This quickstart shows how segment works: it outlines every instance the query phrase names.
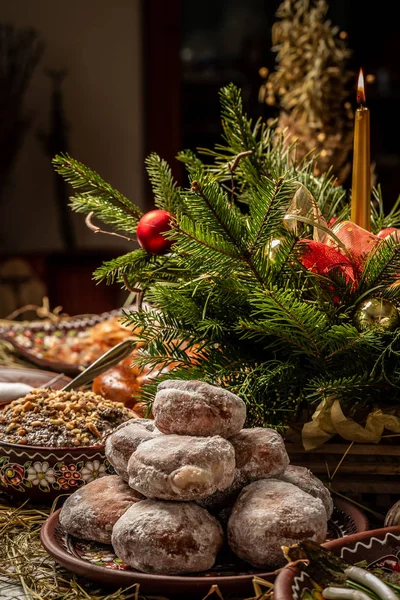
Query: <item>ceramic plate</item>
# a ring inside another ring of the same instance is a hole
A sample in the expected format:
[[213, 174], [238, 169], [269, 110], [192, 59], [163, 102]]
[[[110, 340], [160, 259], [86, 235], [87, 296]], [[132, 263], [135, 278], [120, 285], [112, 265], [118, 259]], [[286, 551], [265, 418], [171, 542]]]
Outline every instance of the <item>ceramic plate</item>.
[[[0, 367], [0, 382], [5, 383], [22, 383], [36, 387], [44, 386], [49, 382], [55, 379], [59, 374], [58, 372], [49, 371], [19, 367]], [[64, 376], [59, 379], [57, 379], [51, 387], [54, 389], [60, 389], [70, 381], [70, 377]]]
[[[27, 322], [0, 322], [0, 338], [10, 343], [19, 354], [34, 364], [44, 369], [48, 369], [74, 377], [90, 364], [76, 364], [72, 362], [57, 361], [52, 358], [46, 358], [46, 347], [51, 347], [52, 343], [65, 339], [69, 342], [72, 338], [77, 340], [92, 327], [114, 317], [122, 316], [123, 312], [137, 309], [136, 304], [122, 308], [99, 314], [70, 317], [54, 322], [48, 320]], [[104, 348], [95, 359], [109, 348]]]
[[[356, 533], [343, 538], [330, 541], [323, 546], [338, 555], [348, 563], [357, 564], [369, 570], [390, 573], [391, 571], [400, 572], [400, 525], [387, 528], [383, 528]], [[293, 566], [286, 566], [276, 578], [274, 588], [274, 600], [303, 600], [314, 596], [314, 588], [312, 580], [305, 571]]]
[[[147, 574], [136, 571], [126, 565], [115, 556], [111, 546], [77, 539], [65, 533], [58, 520], [59, 510], [49, 517], [42, 527], [41, 540], [45, 549], [57, 562], [69, 570], [88, 579], [112, 586], [125, 587], [136, 583], [140, 584], [140, 593], [151, 594], [180, 596], [193, 599], [203, 597], [215, 583], [223, 594], [246, 595], [254, 594], [252, 582], [255, 576], [271, 581], [275, 577], [270, 573], [253, 568], [228, 551], [221, 552], [214, 567], [206, 572], [181, 576], [171, 576]], [[345, 500], [338, 500], [335, 504], [334, 512], [329, 524], [328, 539], [335, 539], [368, 529], [368, 520], [355, 506]]]

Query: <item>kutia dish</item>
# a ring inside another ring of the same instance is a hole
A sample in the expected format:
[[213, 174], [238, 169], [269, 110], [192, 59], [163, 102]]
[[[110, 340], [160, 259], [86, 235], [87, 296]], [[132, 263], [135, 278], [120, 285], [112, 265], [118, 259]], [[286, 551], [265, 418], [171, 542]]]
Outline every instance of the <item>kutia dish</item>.
[[[341, 539], [331, 540], [321, 546], [352, 565], [356, 565], [380, 575], [391, 577], [389, 573], [400, 573], [400, 526], [394, 526], [355, 533]], [[296, 566], [287, 565], [276, 578], [274, 586], [274, 600], [308, 600], [317, 596], [321, 598], [321, 592], [326, 586], [317, 581], [313, 573], [313, 580], [307, 572], [308, 567], [303, 568]], [[334, 568], [330, 575], [333, 579]]]
[[[140, 594], [158, 594], [179, 596], [194, 599], [203, 598], [213, 584], [217, 585], [223, 594], [249, 595], [254, 592], [252, 582], [254, 575], [273, 582], [274, 575], [263, 570], [254, 568], [239, 559], [225, 548], [219, 555], [214, 567], [206, 572], [181, 576], [175, 575], [171, 576], [147, 574], [136, 571], [122, 562], [115, 554], [109, 545], [78, 539], [68, 535], [61, 526], [58, 520], [60, 509], [47, 519], [41, 530], [41, 542], [49, 554], [61, 565], [80, 576], [109, 586], [124, 587], [136, 583], [140, 583]], [[332, 517], [328, 524], [328, 540], [334, 540], [368, 529], [368, 521], [359, 509], [348, 501], [336, 499]]]
[[53, 390], [46, 388], [36, 388], [21, 398], [14, 400], [3, 407], [0, 413], [0, 442], [23, 445], [51, 447], [66, 447], [98, 445], [104, 445], [106, 437], [119, 425], [136, 416], [133, 412], [121, 403], [117, 403], [97, 395], [90, 391], [75, 391]]
[[106, 436], [120, 424], [132, 418], [137, 418], [136, 414], [121, 403], [116, 403], [89, 392], [71, 392], [36, 388], [21, 399], [12, 401], [0, 410], [0, 488], [11, 495], [39, 501], [44, 503], [51, 502], [60, 494], [71, 493], [81, 486], [101, 476], [114, 473], [114, 469], [105, 457], [104, 446]]
[[72, 376], [76, 375], [116, 344], [121, 341], [133, 335], [132, 329], [121, 324], [121, 318], [127, 308], [131, 311], [136, 310], [138, 306], [134, 305], [125, 308], [94, 315], [84, 315], [62, 318], [57, 321], [48, 320], [27, 322], [0, 321], [0, 338], [10, 343], [19, 354], [40, 367], [49, 369]]

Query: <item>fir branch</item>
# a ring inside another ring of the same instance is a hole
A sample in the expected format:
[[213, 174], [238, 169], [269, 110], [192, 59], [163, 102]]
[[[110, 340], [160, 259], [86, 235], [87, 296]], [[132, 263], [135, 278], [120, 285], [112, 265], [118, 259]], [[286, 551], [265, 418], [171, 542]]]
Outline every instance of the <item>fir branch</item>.
[[168, 235], [174, 242], [174, 252], [181, 257], [182, 262], [188, 270], [194, 273], [207, 271], [213, 278], [214, 275], [221, 278], [230, 277], [233, 271], [243, 270], [243, 259], [238, 249], [219, 235], [212, 233], [201, 224], [193, 221], [185, 217], [182, 217], [179, 225], [175, 225], [173, 231]]
[[[317, 358], [321, 357], [324, 335], [328, 325], [326, 315], [310, 305], [298, 299], [297, 293], [291, 290], [280, 290], [276, 288], [270, 290], [266, 290], [262, 293], [255, 293], [253, 298], [249, 298], [254, 308], [251, 314], [251, 319], [240, 319], [239, 324], [242, 330], [241, 338], [248, 338], [263, 341], [264, 348], [276, 346], [276, 342], [282, 340], [281, 350], [285, 351], [286, 342], [290, 342], [292, 352], [300, 352], [308, 356]], [[272, 336], [276, 339], [269, 340], [267, 336]]]
[[154, 203], [156, 207], [170, 212], [175, 215], [177, 212], [182, 210], [182, 204], [180, 196], [180, 190], [172, 175], [172, 171], [167, 162], [159, 157], [156, 153], [152, 153], [145, 159], [145, 163], [154, 195]]
[[353, 360], [367, 355], [369, 360], [375, 354], [381, 350], [382, 342], [381, 336], [375, 331], [368, 331], [360, 332], [352, 325], [347, 323], [346, 324], [334, 325], [326, 331], [324, 340], [325, 344], [323, 351], [327, 353], [324, 359], [328, 362], [332, 362], [332, 360], [342, 357], [346, 360]]
[[354, 408], [356, 402], [367, 404], [370, 397], [380, 393], [384, 387], [383, 383], [376, 378], [372, 379], [369, 373], [357, 373], [346, 376], [329, 377], [319, 376], [312, 379], [305, 385], [304, 389], [306, 401], [312, 405], [320, 402], [325, 399], [332, 397], [345, 403], [350, 400]]
[[[222, 124], [225, 138], [231, 148], [236, 150], [236, 154], [249, 150], [254, 153], [256, 146], [255, 138], [251, 129], [251, 122], [245, 116], [243, 112], [243, 105], [240, 91], [236, 86], [231, 83], [220, 90], [219, 94], [220, 98]], [[254, 166], [257, 164], [254, 154], [248, 157]]]
[[178, 160], [184, 164], [186, 168], [191, 179], [195, 179], [195, 174], [205, 169], [206, 167], [194, 152], [189, 149], [185, 149], [187, 150], [180, 151], [177, 156], [177, 160]]
[[[193, 324], [185, 320], [183, 321], [174, 315], [168, 314], [164, 314], [157, 309], [146, 308], [145, 310], [126, 313], [123, 322], [125, 325], [132, 326], [138, 331], [138, 337], [146, 342], [146, 346], [159, 341], [166, 346], [176, 340], [182, 341], [184, 339], [189, 340], [191, 334], [194, 330]], [[198, 335], [193, 343], [199, 343]]]
[[123, 195], [106, 182], [94, 171], [66, 154], [61, 154], [54, 157], [52, 161], [56, 171], [74, 188], [81, 191], [71, 198], [71, 207], [75, 212], [86, 213], [92, 212], [103, 222], [113, 226], [119, 230], [130, 232], [135, 232], [137, 223], [143, 214], [141, 210], [133, 204]]
[[186, 209], [194, 221], [201, 217], [205, 226], [212, 232], [224, 237], [228, 241], [235, 246], [243, 247], [242, 239], [246, 236], [246, 232], [242, 216], [237, 207], [230, 205], [227, 198], [226, 194], [218, 184], [212, 181], [210, 177], [204, 173], [199, 173], [199, 180], [193, 180], [191, 187], [191, 191], [195, 193], [186, 200]]
[[250, 232], [248, 246], [248, 252], [250, 256], [261, 247], [265, 247], [274, 235], [277, 230], [281, 228], [285, 211], [294, 192], [294, 186], [289, 182], [285, 182], [284, 178], [280, 177], [277, 181], [271, 181], [264, 177], [262, 178], [259, 186], [253, 192], [249, 203], [250, 215], [249, 224]]
[[371, 226], [372, 232], [376, 234], [383, 229], [392, 227], [396, 228], [400, 228], [400, 196], [399, 196], [390, 210], [389, 213], [385, 214], [381, 185], [377, 185], [373, 190], [373, 197], [371, 201]]
[[125, 276], [131, 277], [134, 276], [136, 280], [135, 284], [139, 283], [143, 280], [148, 281], [155, 277], [156, 280], [163, 279], [171, 279], [171, 277], [177, 278], [177, 275], [174, 276], [169, 269], [172, 265], [172, 259], [164, 255], [158, 256], [149, 254], [142, 249], [139, 249], [108, 261], [104, 261], [101, 266], [96, 269], [93, 276], [98, 283], [104, 281], [109, 285], [115, 283], [116, 281], [123, 282]]
[[251, 120], [247, 119], [243, 111], [243, 105], [240, 90], [232, 83], [220, 90], [221, 116], [224, 138], [235, 155], [244, 152], [251, 151], [252, 153], [243, 160], [241, 166], [243, 171], [253, 178], [254, 183], [258, 178], [258, 171], [261, 165], [255, 134], [257, 135], [258, 129], [253, 134]]
[[362, 271], [357, 293], [361, 295], [370, 289], [379, 289], [379, 294], [384, 295], [387, 290], [394, 284], [398, 282], [400, 274], [400, 246], [398, 240], [391, 238], [385, 238], [378, 243], [368, 256]]
[[239, 163], [240, 159], [251, 154], [252, 154], [252, 150], [248, 150], [250, 151], [245, 151], [238, 154], [233, 161], [233, 162], [228, 164], [228, 166], [231, 176], [231, 196], [230, 207], [232, 207], [234, 203], [235, 197], [235, 193], [236, 189], [234, 181], [234, 172], [236, 169]]
[[[296, 236], [287, 231], [282, 239], [278, 234], [276, 241], [277, 242], [276, 249], [271, 246], [271, 241], [269, 247], [269, 253], [271, 254], [270, 263], [272, 274], [272, 283], [276, 284], [283, 279], [287, 278], [293, 273], [293, 261], [297, 261], [297, 256], [295, 250], [298, 241]], [[289, 270], [290, 275], [287, 274]]]

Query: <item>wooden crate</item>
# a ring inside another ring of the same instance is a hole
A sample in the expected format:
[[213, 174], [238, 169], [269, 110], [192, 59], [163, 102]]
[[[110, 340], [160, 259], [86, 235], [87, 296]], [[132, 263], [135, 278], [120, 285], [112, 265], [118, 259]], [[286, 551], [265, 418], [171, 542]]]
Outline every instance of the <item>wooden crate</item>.
[[301, 443], [287, 441], [286, 446], [291, 460], [291, 464], [304, 466], [308, 468], [325, 483], [331, 485], [334, 490], [344, 494], [387, 494], [400, 496], [400, 443], [361, 444], [342, 441], [337, 443], [327, 443], [314, 450], [305, 451]]

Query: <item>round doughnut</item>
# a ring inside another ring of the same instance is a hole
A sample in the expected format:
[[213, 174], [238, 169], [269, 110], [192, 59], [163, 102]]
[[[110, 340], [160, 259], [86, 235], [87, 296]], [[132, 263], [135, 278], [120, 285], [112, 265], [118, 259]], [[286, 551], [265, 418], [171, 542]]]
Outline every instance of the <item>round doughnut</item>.
[[282, 436], [275, 430], [268, 428], [257, 427], [243, 429], [237, 434], [229, 439], [235, 449], [236, 469], [235, 479], [247, 483], [261, 479], [275, 477], [284, 471], [289, 464], [290, 460]]
[[160, 433], [155, 427], [154, 420], [148, 419], [134, 418], [118, 426], [107, 438], [105, 444], [105, 454], [110, 463], [124, 480], [128, 482], [127, 465], [131, 454], [135, 451], [139, 444], [160, 434]]
[[227, 524], [234, 505], [244, 485], [235, 479], [229, 487], [224, 490], [215, 492], [206, 498], [199, 500], [195, 502], [205, 509], [217, 519], [222, 526], [224, 531], [226, 532]]
[[289, 465], [283, 473], [278, 478], [282, 480], [293, 484], [312, 496], [321, 499], [325, 507], [328, 519], [331, 518], [333, 511], [333, 501], [329, 489], [324, 485], [322, 481], [315, 476], [310, 470], [304, 467], [300, 466]]
[[234, 477], [235, 465], [234, 449], [228, 441], [219, 436], [207, 437], [197, 437], [174, 435], [159, 435], [152, 439], [142, 442], [131, 456], [128, 465], [129, 485], [147, 497], [168, 500], [181, 500], [185, 501], [201, 499], [210, 495], [216, 491], [226, 489], [232, 482]]
[[111, 535], [114, 524], [127, 509], [144, 498], [141, 494], [129, 487], [123, 479], [116, 475], [108, 475], [94, 480], [78, 489], [67, 498], [60, 511], [59, 521], [66, 532], [76, 537], [107, 544], [111, 544]]
[[112, 545], [117, 556], [127, 564], [145, 573], [178, 574], [205, 571], [212, 567], [223, 542], [223, 535], [221, 527], [214, 517], [195, 503], [166, 502], [147, 499], [131, 507], [114, 525], [112, 536]]
[[223, 490], [218, 490], [205, 498], [196, 501], [196, 503], [204, 508], [214, 515], [217, 516], [222, 509], [233, 505], [244, 486], [234, 478], [234, 480], [231, 485]]
[[292, 484], [274, 479], [265, 479], [251, 483], [242, 490], [234, 506], [228, 522], [228, 542], [235, 554], [252, 565], [257, 567], [276, 568], [284, 565], [286, 561], [281, 547], [291, 545], [305, 539], [310, 539], [320, 543], [326, 541], [327, 527], [327, 521], [325, 508], [321, 500], [313, 497]]
[[176, 434], [198, 436], [209, 436], [218, 435], [227, 438], [239, 432], [243, 426], [246, 418], [246, 406], [243, 400], [227, 390], [200, 381], [166, 380], [158, 385], [152, 409], [156, 426], [162, 432], [168, 434]]

